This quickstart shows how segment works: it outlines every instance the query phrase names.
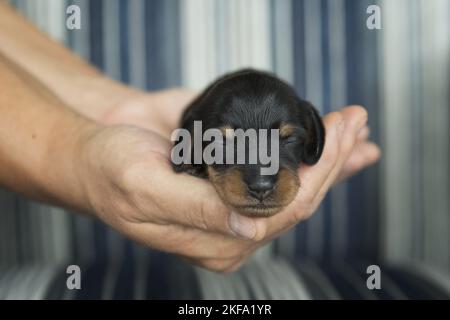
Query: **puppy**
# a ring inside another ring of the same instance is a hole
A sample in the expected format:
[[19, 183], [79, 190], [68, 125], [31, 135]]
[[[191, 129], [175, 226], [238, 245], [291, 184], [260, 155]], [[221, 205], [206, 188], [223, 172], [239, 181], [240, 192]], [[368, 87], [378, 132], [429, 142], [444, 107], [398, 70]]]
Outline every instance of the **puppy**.
[[[300, 164], [314, 165], [319, 159], [323, 150], [325, 139], [325, 130], [319, 114], [310, 103], [299, 98], [291, 87], [286, 83], [269, 73], [247, 69], [225, 75], [208, 86], [198, 98], [189, 105], [182, 116], [180, 127], [194, 135], [194, 122], [201, 121], [202, 134], [211, 127], [221, 131], [224, 146], [234, 136], [227, 133], [233, 129], [254, 129], [259, 132], [268, 132], [273, 129], [278, 129], [277, 142], [267, 137], [263, 140], [258, 136], [259, 143], [266, 142], [266, 149], [270, 149], [270, 144], [278, 143], [278, 160], [279, 168], [275, 174], [262, 174], [262, 168], [268, 166], [259, 160], [253, 163], [230, 163], [223, 161], [207, 165], [204, 160], [194, 164], [190, 163], [173, 164], [175, 172], [184, 172], [203, 178], [208, 178], [224, 202], [239, 213], [253, 217], [267, 217], [276, 214], [293, 201], [297, 194], [300, 185], [298, 170]], [[202, 142], [201, 150], [205, 149], [209, 142]], [[190, 147], [190, 157], [194, 157], [194, 148]], [[246, 146], [245, 151], [248, 156], [251, 146]], [[174, 148], [181, 140], [175, 139]], [[228, 151], [223, 151], [223, 158]]]

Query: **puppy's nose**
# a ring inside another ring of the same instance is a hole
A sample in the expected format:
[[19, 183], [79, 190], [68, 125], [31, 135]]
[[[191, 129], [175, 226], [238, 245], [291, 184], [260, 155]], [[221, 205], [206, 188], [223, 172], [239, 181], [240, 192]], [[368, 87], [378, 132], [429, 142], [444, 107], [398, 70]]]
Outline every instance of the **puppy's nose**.
[[256, 179], [247, 185], [248, 191], [251, 196], [259, 200], [259, 201], [263, 201], [265, 199], [273, 192], [275, 185], [274, 180], [267, 176], [261, 176]]

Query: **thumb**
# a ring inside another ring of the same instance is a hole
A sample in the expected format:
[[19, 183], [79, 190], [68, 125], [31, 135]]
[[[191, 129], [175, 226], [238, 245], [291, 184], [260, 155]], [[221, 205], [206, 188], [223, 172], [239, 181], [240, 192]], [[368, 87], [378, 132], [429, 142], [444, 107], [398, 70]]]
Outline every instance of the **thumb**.
[[207, 231], [220, 233], [250, 239], [255, 238], [258, 233], [261, 234], [261, 224], [255, 223], [255, 219], [244, 216], [234, 212], [224, 204], [211, 184], [206, 180], [184, 174], [176, 174], [167, 170], [161, 170], [153, 174], [153, 180], [159, 182], [154, 187], [157, 193], [154, 199], [158, 199], [159, 218], [168, 223], [174, 223]]

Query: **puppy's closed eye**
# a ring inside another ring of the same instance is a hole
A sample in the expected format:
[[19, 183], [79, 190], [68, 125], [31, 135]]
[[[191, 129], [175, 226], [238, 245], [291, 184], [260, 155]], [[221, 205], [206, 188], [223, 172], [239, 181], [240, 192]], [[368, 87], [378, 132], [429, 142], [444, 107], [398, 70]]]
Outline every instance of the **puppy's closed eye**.
[[[213, 128], [219, 129], [223, 146], [234, 141], [233, 130], [243, 129], [247, 133], [251, 128], [256, 132], [270, 132], [270, 129], [279, 129], [279, 140], [277, 157], [270, 160], [277, 161], [278, 169], [274, 174], [261, 174], [268, 164], [263, 162], [259, 153], [256, 162], [249, 161], [251, 147], [245, 146], [245, 163], [225, 161], [225, 153], [221, 160], [211, 164], [204, 162], [173, 165], [177, 172], [185, 172], [209, 179], [225, 203], [242, 214], [261, 217], [270, 216], [282, 210], [296, 197], [300, 183], [297, 172], [301, 162], [312, 166], [320, 159], [325, 141], [325, 131], [320, 116], [310, 103], [299, 98], [291, 87], [271, 74], [252, 70], [243, 70], [223, 76], [210, 85], [184, 112], [180, 126], [188, 130], [194, 138], [194, 121], [202, 122], [202, 136], [206, 130]], [[258, 134], [257, 139], [258, 149], [265, 140], [269, 152], [273, 157], [272, 143], [266, 136], [263, 141]], [[203, 141], [200, 150], [206, 150], [209, 144]], [[190, 148], [191, 158], [194, 158], [194, 148]], [[222, 154], [215, 151], [215, 155]]]
[[283, 124], [280, 128], [280, 138], [281, 142], [287, 145], [299, 143], [304, 143], [306, 138], [307, 138], [307, 132], [304, 128], [290, 124]]
[[281, 143], [285, 145], [286, 146], [292, 146], [298, 144], [303, 143], [303, 138], [298, 136], [292, 135], [291, 136], [283, 138], [282, 137]]

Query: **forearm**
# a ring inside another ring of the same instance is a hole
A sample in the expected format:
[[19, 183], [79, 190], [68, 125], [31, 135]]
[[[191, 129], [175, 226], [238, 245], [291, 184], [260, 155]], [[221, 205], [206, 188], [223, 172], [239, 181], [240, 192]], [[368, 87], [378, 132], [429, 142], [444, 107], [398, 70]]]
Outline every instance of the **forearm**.
[[7, 59], [0, 55], [0, 181], [0, 185], [25, 195], [34, 199], [87, 211], [88, 207], [82, 186], [78, 180], [78, 176], [75, 165], [80, 146], [83, 140], [96, 130], [96, 125], [86, 118], [77, 114], [67, 107], [45, 87]]
[[96, 69], [84, 61], [62, 45], [52, 40], [41, 32], [9, 6], [0, 2], [0, 53], [32, 75], [43, 84], [67, 105], [73, 108], [78, 112], [92, 119], [97, 120], [102, 118], [109, 108], [114, 106], [134, 92], [132, 89], [104, 76]]

